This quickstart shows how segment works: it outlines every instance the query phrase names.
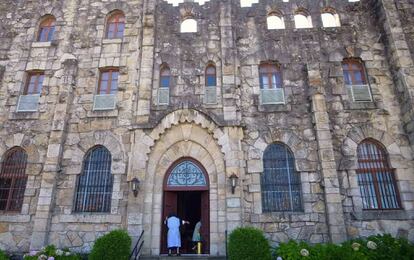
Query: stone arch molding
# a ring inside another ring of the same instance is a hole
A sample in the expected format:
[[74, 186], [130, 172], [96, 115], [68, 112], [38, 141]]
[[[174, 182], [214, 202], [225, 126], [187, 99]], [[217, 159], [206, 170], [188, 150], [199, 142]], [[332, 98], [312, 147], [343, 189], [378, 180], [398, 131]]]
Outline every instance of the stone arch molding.
[[[192, 123], [199, 126], [210, 134], [218, 145], [225, 158], [231, 151], [229, 136], [219, 128], [219, 126], [211, 119], [201, 112], [191, 109], [180, 109], [172, 112], [166, 115], [148, 135], [141, 130], [137, 130], [135, 134], [135, 147], [130, 158], [141, 158], [138, 160], [131, 160], [132, 171], [128, 171], [132, 174], [136, 174], [136, 171], [144, 171], [146, 167], [146, 162], [148, 161], [151, 150], [159, 139], [170, 129], [174, 126], [185, 123]], [[184, 141], [191, 137], [184, 132], [183, 133], [183, 137]], [[129, 176], [128, 180], [131, 179], [135, 176]], [[191, 135], [191, 132], [186, 133]]]
[[90, 149], [97, 145], [101, 145], [108, 149], [111, 154], [112, 158], [111, 171], [112, 174], [124, 174], [126, 171], [126, 158], [125, 149], [119, 137], [109, 131], [98, 131], [86, 134], [85, 136], [81, 136], [78, 144], [76, 148], [72, 148], [71, 167], [67, 170], [72, 174], [80, 174], [82, 170], [82, 164], [86, 154]]
[[393, 163], [393, 159], [398, 158], [403, 158], [400, 148], [395, 139], [388, 133], [382, 130], [376, 128], [370, 125], [364, 125], [362, 126], [356, 126], [351, 129], [346, 137], [343, 142], [341, 150], [342, 156], [339, 166], [339, 170], [355, 170], [357, 167], [357, 147], [359, 143], [368, 138], [373, 139], [381, 143], [386, 149], [387, 153], [389, 157], [391, 166], [394, 167]]
[[306, 150], [300, 145], [304, 143], [304, 140], [301, 140], [293, 131], [289, 130], [276, 130], [266, 134], [262, 137], [257, 138], [253, 145], [249, 147], [248, 154], [249, 164], [259, 166], [258, 169], [251, 171], [253, 167], [249, 167], [248, 172], [263, 172], [263, 156], [264, 152], [269, 145], [273, 143], [282, 143], [288, 146], [294, 155], [295, 161], [295, 166], [297, 171], [312, 171], [316, 170], [315, 166], [309, 169], [309, 167], [305, 167], [306, 163], [302, 163], [307, 160], [308, 155]]
[[16, 133], [6, 139], [0, 139], [0, 162], [3, 162], [3, 157], [5, 153], [14, 147], [19, 147], [23, 148], [26, 152], [28, 156], [28, 162], [26, 170], [26, 174], [31, 175], [37, 175], [41, 173], [42, 167], [41, 156], [42, 158], [45, 152], [43, 150], [43, 154], [39, 147], [34, 141], [33, 137], [22, 133]]

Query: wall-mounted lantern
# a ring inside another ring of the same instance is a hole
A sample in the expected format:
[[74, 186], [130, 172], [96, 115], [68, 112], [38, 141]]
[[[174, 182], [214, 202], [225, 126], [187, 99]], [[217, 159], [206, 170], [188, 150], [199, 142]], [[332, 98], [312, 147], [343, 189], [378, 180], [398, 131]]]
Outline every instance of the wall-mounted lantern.
[[140, 181], [139, 182], [138, 178], [134, 177], [131, 181], [131, 187], [135, 198], [136, 197], [137, 197], [138, 194]]
[[232, 191], [232, 195], [233, 194], [235, 193], [235, 189], [238, 183], [238, 176], [234, 173], [229, 177]]

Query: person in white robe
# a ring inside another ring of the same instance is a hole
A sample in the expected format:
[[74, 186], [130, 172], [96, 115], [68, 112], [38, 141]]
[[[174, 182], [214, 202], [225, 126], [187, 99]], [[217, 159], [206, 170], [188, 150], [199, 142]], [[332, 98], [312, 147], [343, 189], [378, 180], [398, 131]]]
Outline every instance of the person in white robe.
[[188, 221], [179, 219], [175, 214], [171, 214], [165, 219], [164, 223], [168, 226], [167, 241], [167, 246], [169, 251], [168, 255], [172, 255], [172, 249], [176, 248], [177, 254], [178, 255], [180, 255], [181, 240], [180, 229], [180, 225], [189, 224], [191, 223]]

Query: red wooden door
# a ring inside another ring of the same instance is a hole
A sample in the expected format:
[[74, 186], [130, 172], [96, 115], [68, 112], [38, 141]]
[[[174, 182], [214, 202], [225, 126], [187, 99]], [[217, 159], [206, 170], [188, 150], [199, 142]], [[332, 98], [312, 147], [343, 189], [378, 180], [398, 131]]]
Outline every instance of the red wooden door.
[[161, 252], [162, 254], [166, 254], [168, 253], [167, 242], [167, 228], [165, 223], [164, 222], [168, 215], [172, 213], [176, 214], [177, 212], [177, 192], [164, 191], [164, 204], [162, 218], [161, 240]]
[[210, 242], [210, 236], [209, 238], [210, 231], [209, 226], [210, 222], [209, 215], [210, 211], [209, 200], [209, 191], [203, 191], [201, 195], [201, 225], [202, 223], [201, 232], [202, 242], [203, 244], [202, 249], [202, 253], [205, 254], [209, 254]]

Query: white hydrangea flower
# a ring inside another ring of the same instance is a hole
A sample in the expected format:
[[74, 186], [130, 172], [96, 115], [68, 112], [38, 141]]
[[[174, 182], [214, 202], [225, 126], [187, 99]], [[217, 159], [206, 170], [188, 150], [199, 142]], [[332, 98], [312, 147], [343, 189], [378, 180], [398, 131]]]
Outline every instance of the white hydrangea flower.
[[300, 252], [301, 255], [306, 257], [309, 256], [309, 251], [306, 249], [302, 249]]
[[354, 243], [353, 242], [351, 246], [354, 251], [358, 251], [361, 245], [359, 243], [355, 242]]
[[65, 256], [70, 256], [72, 254], [69, 252], [65, 252]]
[[57, 249], [56, 252], [56, 253], [58, 256], [62, 256], [63, 255], [63, 251], [61, 249]]
[[39, 256], [38, 259], [39, 260], [46, 260], [49, 258], [45, 255], [43, 254]]
[[282, 257], [278, 256], [276, 260], [283, 260]]
[[374, 250], [377, 249], [377, 244], [376, 243], [372, 241], [368, 241], [367, 243], [367, 247], [370, 249]]

